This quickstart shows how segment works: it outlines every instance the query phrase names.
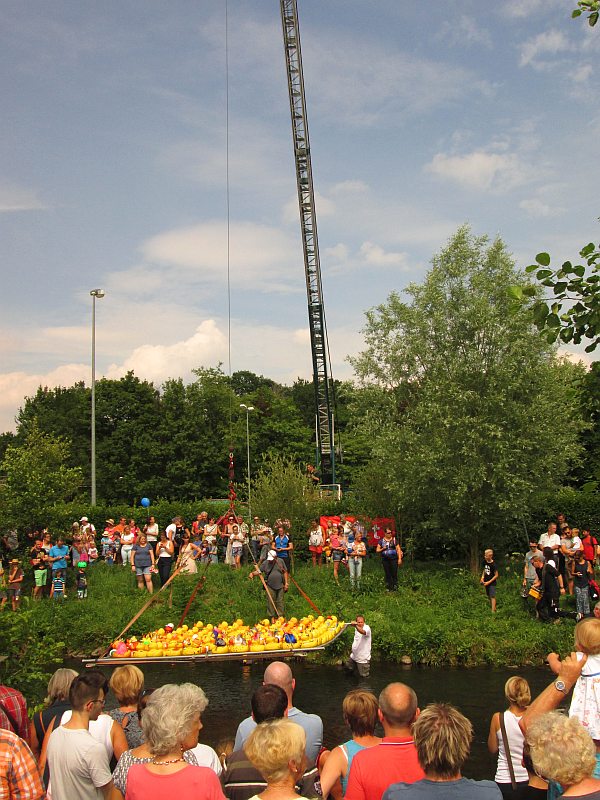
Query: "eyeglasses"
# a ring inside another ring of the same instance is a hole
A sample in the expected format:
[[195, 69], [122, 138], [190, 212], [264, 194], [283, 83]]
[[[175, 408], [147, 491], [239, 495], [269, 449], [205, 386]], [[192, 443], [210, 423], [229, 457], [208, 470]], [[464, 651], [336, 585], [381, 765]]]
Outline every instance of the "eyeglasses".
[[97, 704], [101, 706], [102, 707], [104, 707], [106, 702], [106, 698], [105, 697], [101, 699], [92, 700], [94, 701], [88, 701], [93, 705]]

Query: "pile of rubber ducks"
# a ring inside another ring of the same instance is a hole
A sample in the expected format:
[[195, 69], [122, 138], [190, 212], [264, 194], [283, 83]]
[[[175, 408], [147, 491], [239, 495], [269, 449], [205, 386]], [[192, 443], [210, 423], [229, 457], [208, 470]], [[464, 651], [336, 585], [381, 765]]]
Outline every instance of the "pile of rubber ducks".
[[328, 644], [344, 627], [345, 623], [338, 620], [336, 616], [317, 616], [310, 615], [299, 619], [293, 617], [288, 620], [282, 617], [273, 622], [265, 619], [251, 626], [238, 619], [231, 624], [225, 621], [217, 625], [198, 621], [192, 625], [184, 624], [177, 628], [171, 623], [139, 638], [134, 636], [128, 639], [113, 641], [110, 656], [116, 658], [148, 658], [271, 651], [278, 650], [309, 649]]

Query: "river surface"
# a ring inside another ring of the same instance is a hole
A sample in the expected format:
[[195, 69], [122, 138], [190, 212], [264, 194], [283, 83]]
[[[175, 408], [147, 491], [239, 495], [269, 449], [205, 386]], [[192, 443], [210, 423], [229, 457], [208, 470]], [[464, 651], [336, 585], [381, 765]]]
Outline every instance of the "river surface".
[[[415, 690], [421, 708], [434, 701], [448, 702], [458, 707], [473, 723], [475, 734], [470, 759], [464, 771], [466, 777], [494, 779], [495, 759], [486, 751], [490, 719], [494, 712], [505, 708], [504, 685], [509, 677], [518, 674], [529, 680], [533, 698], [550, 682], [552, 676], [549, 670], [541, 668], [504, 669], [492, 668], [452, 669], [428, 669], [388, 663], [372, 663], [370, 678], [362, 679], [347, 674], [339, 667], [314, 664], [307, 660], [290, 662], [296, 680], [295, 705], [306, 712], [318, 713], [323, 718], [325, 746], [332, 747], [348, 739], [349, 733], [342, 719], [341, 707], [344, 696], [350, 689], [359, 687], [369, 689], [378, 694], [384, 686], [393, 681], [403, 681]], [[164, 683], [190, 681], [202, 687], [209, 699], [209, 705], [203, 715], [203, 728], [200, 735], [201, 741], [214, 747], [223, 739], [234, 738], [238, 723], [250, 714], [250, 698], [255, 688], [261, 683], [266, 662], [245, 665], [240, 662], [187, 665], [143, 665], [147, 687], [156, 688]], [[114, 705], [114, 698], [110, 695], [106, 706]]]

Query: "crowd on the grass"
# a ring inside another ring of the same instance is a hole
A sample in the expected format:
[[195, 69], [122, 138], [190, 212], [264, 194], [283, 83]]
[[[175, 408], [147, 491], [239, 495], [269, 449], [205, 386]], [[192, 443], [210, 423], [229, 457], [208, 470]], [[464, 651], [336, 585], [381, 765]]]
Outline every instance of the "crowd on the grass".
[[[2, 554], [0, 561], [0, 609], [10, 600], [13, 611], [20, 605], [27, 570], [31, 571], [33, 600], [47, 596], [63, 600], [73, 588], [79, 600], [87, 598], [90, 567], [100, 561], [110, 566], [118, 565], [129, 569], [135, 574], [138, 587], [153, 593], [153, 575], [157, 574], [161, 587], [165, 584], [175, 569], [184, 574], [195, 574], [199, 563], [206, 565], [221, 561], [237, 570], [251, 562], [261, 571], [263, 563], [271, 562], [267, 575], [287, 575], [295, 557], [290, 520], [278, 519], [273, 526], [256, 516], [249, 525], [232, 510], [216, 520], [203, 510], [189, 526], [180, 515], [162, 530], [152, 515], [140, 527], [133, 518], [107, 519], [100, 536], [92, 522], [85, 516], [73, 524], [69, 533], [53, 536], [47, 527], [27, 533], [24, 555], [17, 531], [11, 530], [1, 538]], [[387, 588], [390, 592], [397, 588], [398, 566], [402, 560], [402, 552], [396, 535], [390, 526], [381, 531], [375, 527], [374, 538], [368, 543], [364, 524], [357, 519], [348, 519], [343, 515], [312, 521], [307, 537], [311, 563], [316, 568], [330, 562], [334, 580], [339, 583], [339, 568], [347, 569], [351, 588], [360, 589], [363, 562], [369, 551], [381, 554]], [[67, 579], [72, 573], [74, 578], [67, 587]], [[284, 584], [284, 577], [271, 582]]]
[[[556, 677], [533, 702], [526, 679], [514, 675], [505, 684], [506, 709], [491, 714], [487, 748], [498, 757], [494, 780], [471, 780], [463, 776], [473, 738], [472, 723], [456, 708], [440, 701], [421, 709], [414, 689], [403, 683], [390, 683], [376, 696], [364, 687], [347, 692], [340, 711], [350, 737], [331, 750], [325, 749], [323, 721], [315, 711], [303, 711], [294, 705], [295, 679], [288, 663], [273, 661], [266, 667], [263, 683], [247, 698], [249, 715], [240, 721], [234, 739], [219, 742], [215, 749], [199, 741], [203, 714], [209, 701], [202, 689], [192, 683], [168, 684], [154, 690], [145, 687], [143, 672], [136, 666], [126, 665], [115, 668], [109, 681], [98, 668], [80, 673], [59, 668], [50, 680], [44, 708], [28, 718], [25, 697], [15, 688], [0, 685], [0, 797], [4, 800], [100, 800], [158, 800], [169, 796], [182, 800], [289, 800], [299, 797], [356, 800], [427, 800], [453, 798], [471, 800], [554, 800], [561, 795], [598, 800], [600, 790], [600, 620], [591, 617], [576, 624], [575, 651], [561, 661], [556, 653], [547, 657]], [[365, 638], [363, 617], [356, 619], [355, 640]], [[555, 711], [572, 691], [568, 715]], [[114, 697], [112, 710], [105, 711], [109, 690]]]

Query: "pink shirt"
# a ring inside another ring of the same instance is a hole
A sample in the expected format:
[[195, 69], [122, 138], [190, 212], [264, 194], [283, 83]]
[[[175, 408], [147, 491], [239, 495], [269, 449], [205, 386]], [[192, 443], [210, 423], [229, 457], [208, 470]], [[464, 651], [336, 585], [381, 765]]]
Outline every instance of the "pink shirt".
[[188, 765], [173, 774], [161, 775], [152, 772], [143, 764], [133, 764], [130, 768], [127, 775], [125, 800], [148, 800], [148, 798], [169, 797], [175, 797], [179, 800], [225, 800], [221, 787], [220, 781], [213, 770], [207, 767]]

